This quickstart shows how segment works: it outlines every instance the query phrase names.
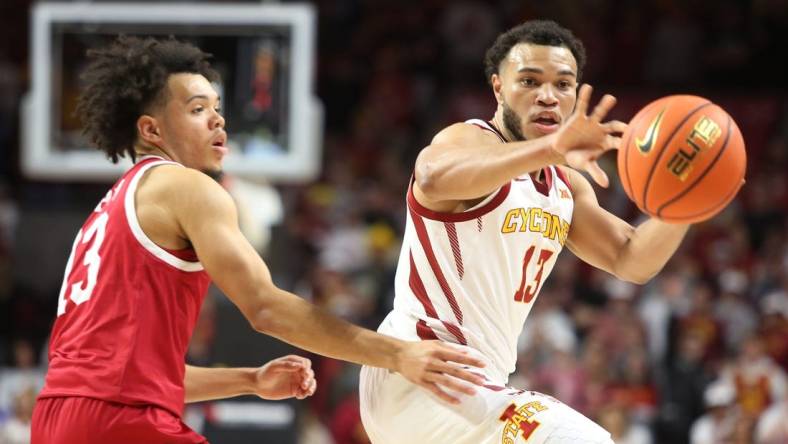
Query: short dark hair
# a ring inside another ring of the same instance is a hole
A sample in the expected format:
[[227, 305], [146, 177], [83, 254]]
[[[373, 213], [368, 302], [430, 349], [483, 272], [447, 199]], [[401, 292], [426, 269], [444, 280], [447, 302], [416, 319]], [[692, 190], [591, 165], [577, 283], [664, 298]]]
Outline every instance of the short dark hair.
[[486, 52], [484, 62], [487, 81], [491, 83], [492, 74], [497, 74], [501, 63], [515, 45], [522, 43], [530, 43], [539, 45], [565, 47], [571, 51], [577, 63], [577, 79], [580, 80], [586, 60], [586, 54], [584, 45], [571, 31], [550, 20], [529, 20], [499, 35], [493, 45]]
[[173, 38], [159, 40], [151, 38], [120, 36], [106, 48], [89, 50], [87, 54], [91, 62], [82, 76], [84, 87], [77, 104], [76, 113], [82, 122], [84, 135], [114, 163], [127, 154], [135, 161], [134, 144], [137, 138], [136, 122], [139, 117], [150, 110], [151, 106], [159, 105], [166, 100], [166, 88], [169, 75], [181, 73], [201, 74], [211, 81], [217, 81], [220, 75], [210, 67], [208, 60], [211, 56], [193, 45], [178, 41]]

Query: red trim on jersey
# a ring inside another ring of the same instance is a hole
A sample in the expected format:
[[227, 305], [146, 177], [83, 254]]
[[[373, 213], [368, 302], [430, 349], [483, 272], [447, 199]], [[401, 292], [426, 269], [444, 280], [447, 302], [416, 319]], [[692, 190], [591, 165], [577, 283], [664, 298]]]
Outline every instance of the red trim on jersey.
[[546, 167], [541, 170], [543, 174], [543, 182], [537, 181], [532, 175], [532, 181], [536, 190], [545, 196], [549, 196], [549, 192], [552, 186], [552, 168]]
[[487, 121], [491, 131], [493, 131], [499, 137], [502, 142], [506, 143], [507, 141], [504, 135], [500, 129], [498, 129], [496, 125], [491, 121]]
[[494, 133], [501, 141], [505, 143], [506, 141], [502, 134], [494, 127], [487, 127], [481, 124], [474, 122], [469, 123], [480, 128], [487, 131]]
[[[440, 319], [427, 293], [422, 280], [420, 277], [411, 252], [410, 257], [410, 270], [409, 281], [410, 287], [416, 297], [421, 303], [427, 315], [431, 318]], [[460, 344], [468, 345], [460, 329], [454, 324], [441, 320], [442, 323], [451, 334], [457, 339]], [[438, 339], [434, 332], [429, 326], [427, 326], [425, 321], [421, 320], [419, 322], [424, 324], [420, 327], [417, 323], [417, 333], [421, 339]], [[429, 336], [430, 331], [434, 338], [421, 336], [424, 335]]]
[[420, 204], [416, 199], [412, 192], [413, 178], [407, 192], [407, 202], [411, 212], [431, 220], [446, 222], [463, 222], [478, 218], [488, 213], [496, 208], [505, 200], [509, 193], [511, 187], [511, 183], [507, 183], [501, 187], [493, 199], [481, 207], [469, 211], [458, 213], [446, 213], [438, 212], [428, 209]]
[[569, 188], [570, 192], [574, 192], [571, 184], [564, 172], [563, 172], [561, 167], [557, 166], [554, 166], [555, 170], [560, 180]]
[[471, 371], [466, 368], [466, 370], [475, 375], [484, 379], [484, 381], [488, 383], [481, 385], [484, 387], [490, 390], [498, 392], [506, 389], [506, 387], [489, 383], [489, 381], [485, 375], [479, 372]]
[[457, 339], [459, 343], [463, 345], [467, 345], [467, 341], [464, 336], [462, 332], [458, 326], [452, 323], [444, 321], [441, 321], [448, 331]]
[[444, 222], [447, 233], [452, 249], [459, 278], [462, 279], [464, 275], [464, 269], [461, 250], [460, 247], [456, 227], [454, 223]]
[[506, 387], [490, 384], [485, 384], [481, 386], [493, 391], [498, 392], [502, 391], [506, 389]]
[[439, 339], [433, 330], [428, 326], [424, 320], [419, 320], [416, 325], [416, 331], [419, 338], [423, 340], [439, 340]]
[[432, 270], [460, 325], [462, 325], [463, 319], [463, 314], [443, 273], [438, 263], [433, 251], [430, 239], [423, 221], [420, 216], [411, 208], [411, 216], [420, 242]]
[[413, 258], [412, 251], [410, 254], [410, 268], [409, 285], [411, 290], [425, 309], [425, 312], [429, 317], [437, 319], [439, 318], [435, 309], [426, 292], [423, 282], [420, 277]]

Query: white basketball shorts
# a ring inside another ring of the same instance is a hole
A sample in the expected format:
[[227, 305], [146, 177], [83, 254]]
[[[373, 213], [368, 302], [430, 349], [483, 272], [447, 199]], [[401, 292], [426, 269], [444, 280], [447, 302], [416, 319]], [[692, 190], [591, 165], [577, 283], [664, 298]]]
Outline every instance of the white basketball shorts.
[[478, 387], [476, 395], [470, 396], [455, 392], [451, 394], [461, 399], [461, 403], [456, 405], [445, 403], [426, 390], [410, 383], [400, 375], [389, 370], [364, 366], [361, 371], [360, 386], [360, 406], [362, 422], [373, 444], [494, 444], [613, 444], [609, 433], [604, 429], [570, 407], [551, 397], [536, 392], [519, 390], [491, 385], [487, 388]]

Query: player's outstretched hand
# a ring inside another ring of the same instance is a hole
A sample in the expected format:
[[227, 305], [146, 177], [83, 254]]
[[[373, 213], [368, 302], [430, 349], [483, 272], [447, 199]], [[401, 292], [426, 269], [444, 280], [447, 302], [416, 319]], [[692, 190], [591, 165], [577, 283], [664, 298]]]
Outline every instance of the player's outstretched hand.
[[396, 370], [409, 381], [426, 389], [445, 401], [451, 403], [459, 403], [459, 400], [442, 389], [445, 388], [470, 395], [475, 394], [475, 390], [471, 384], [480, 385], [484, 384], [484, 377], [474, 372], [474, 368], [467, 369], [468, 366], [481, 368], [486, 365], [481, 359], [471, 356], [467, 351], [440, 341], [431, 340], [411, 343], [399, 354]]
[[601, 122], [616, 103], [615, 97], [606, 93], [590, 114], [587, 114], [592, 91], [592, 86], [583, 83], [579, 91], [575, 111], [555, 135], [554, 146], [555, 151], [564, 157], [566, 164], [573, 168], [588, 172], [595, 182], [604, 188], [609, 185], [609, 178], [598, 165], [597, 160], [602, 154], [611, 149], [618, 149], [621, 143], [620, 134], [626, 130], [628, 124], [618, 121]]
[[259, 368], [255, 375], [255, 394], [264, 399], [271, 400], [279, 400], [294, 397], [298, 399], [303, 399], [314, 394], [316, 387], [316, 382], [310, 359], [294, 355], [288, 355], [270, 361]]

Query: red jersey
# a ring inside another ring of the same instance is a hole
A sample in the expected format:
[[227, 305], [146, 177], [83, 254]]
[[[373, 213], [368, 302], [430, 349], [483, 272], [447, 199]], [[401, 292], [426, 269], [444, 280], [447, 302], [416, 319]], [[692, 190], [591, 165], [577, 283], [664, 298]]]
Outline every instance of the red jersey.
[[123, 175], [96, 207], [76, 236], [66, 268], [49, 347], [49, 367], [41, 397], [83, 396], [132, 405], [152, 405], [164, 408], [180, 416], [184, 405], [185, 354], [210, 280], [193, 250], [172, 251], [161, 248], [148, 238], [141, 228], [135, 211], [135, 192], [140, 179], [149, 168], [172, 163], [157, 157], [144, 157]]

